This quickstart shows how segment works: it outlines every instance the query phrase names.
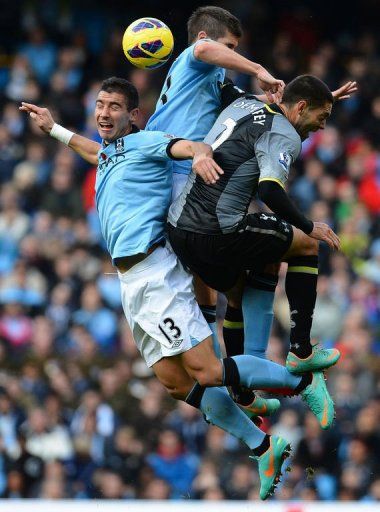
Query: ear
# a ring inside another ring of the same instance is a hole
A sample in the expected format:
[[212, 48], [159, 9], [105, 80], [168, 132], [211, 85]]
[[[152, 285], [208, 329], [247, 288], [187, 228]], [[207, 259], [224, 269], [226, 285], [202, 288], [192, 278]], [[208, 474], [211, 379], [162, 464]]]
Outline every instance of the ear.
[[204, 38], [208, 38], [208, 36], [206, 32], [204, 31], [200, 31], [197, 36], [197, 40], [204, 39]]
[[137, 120], [139, 113], [139, 108], [135, 108], [129, 112], [130, 117], [130, 121], [133, 123]]
[[299, 115], [303, 115], [306, 110], [308, 105], [307, 104], [306, 100], [300, 100], [297, 104], [297, 112]]

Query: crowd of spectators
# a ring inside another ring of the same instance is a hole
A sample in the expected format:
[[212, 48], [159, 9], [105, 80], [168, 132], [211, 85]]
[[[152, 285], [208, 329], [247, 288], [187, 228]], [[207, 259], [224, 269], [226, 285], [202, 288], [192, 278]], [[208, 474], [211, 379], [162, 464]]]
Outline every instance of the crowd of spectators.
[[[92, 113], [100, 80], [113, 75], [128, 77], [139, 89], [141, 101], [140, 127], [152, 112], [166, 68], [150, 73], [131, 68], [119, 49], [123, 27], [143, 13], [165, 19], [177, 35], [176, 55], [185, 47], [185, 21], [193, 6], [157, 10], [157, 3], [148, 2], [146, 12], [131, 9], [122, 23], [117, 11], [105, 17], [100, 2], [46, 2], [40, 13], [32, 1], [16, 14], [18, 27], [12, 26], [12, 5], [4, 18], [0, 46], [0, 492], [1, 498], [206, 499], [258, 499], [258, 475], [245, 447], [217, 428], [207, 425], [197, 410], [169, 398], [138, 355], [120, 307], [118, 280], [100, 235], [93, 194], [95, 171], [66, 148], [40, 133], [18, 108], [20, 100], [49, 106], [60, 124], [97, 139]], [[324, 433], [299, 399], [285, 399], [278, 414], [263, 423], [266, 430], [286, 437], [293, 445], [292, 472], [287, 474], [274, 499], [339, 500], [380, 500], [380, 67], [380, 39], [377, 31], [351, 32], [343, 25], [330, 32], [316, 12], [303, 7], [274, 12], [269, 1], [222, 3], [245, 21], [246, 34], [240, 47], [243, 54], [265, 64], [275, 76], [286, 81], [304, 72], [319, 76], [333, 89], [347, 80], [357, 80], [360, 88], [356, 95], [337, 104], [327, 128], [305, 141], [301, 158], [291, 171], [290, 195], [313, 220], [328, 222], [342, 238], [342, 252], [333, 254], [322, 245], [317, 301], [312, 336], [326, 347], [338, 347], [342, 354], [339, 364], [328, 372], [328, 385], [336, 403], [337, 417], [333, 429]], [[269, 346], [269, 357], [283, 364], [288, 348], [289, 312], [281, 277], [276, 296], [276, 318]], [[232, 76], [238, 85], [256, 91], [256, 84], [246, 76]], [[364, 6], [373, 7], [371, 0], [364, 0]]]

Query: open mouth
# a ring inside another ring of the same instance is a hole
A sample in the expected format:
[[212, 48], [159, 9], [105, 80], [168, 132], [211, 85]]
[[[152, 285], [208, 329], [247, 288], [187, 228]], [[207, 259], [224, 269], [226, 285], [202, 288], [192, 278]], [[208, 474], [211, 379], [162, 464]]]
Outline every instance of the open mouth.
[[113, 124], [105, 122], [99, 122], [99, 127], [103, 130], [107, 131], [112, 129], [113, 128]]

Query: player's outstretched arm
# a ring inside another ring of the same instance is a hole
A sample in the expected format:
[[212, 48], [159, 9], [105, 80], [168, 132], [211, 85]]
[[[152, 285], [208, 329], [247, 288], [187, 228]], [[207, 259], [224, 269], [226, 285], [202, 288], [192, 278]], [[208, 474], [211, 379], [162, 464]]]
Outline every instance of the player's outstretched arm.
[[[334, 99], [334, 102], [350, 98], [352, 94], [356, 93], [358, 90], [357, 81], [349, 81], [339, 88], [333, 91], [331, 91]], [[281, 104], [284, 89], [281, 86], [276, 93], [272, 95], [273, 99], [276, 104]], [[268, 95], [256, 95], [257, 99], [263, 102], [267, 102], [268, 98]]]
[[192, 170], [198, 175], [202, 177], [206, 184], [214, 184], [224, 172], [213, 159], [213, 151], [210, 145], [200, 142], [195, 142], [183, 139], [174, 143], [170, 148], [171, 156], [176, 159], [193, 159]]
[[214, 41], [207, 40], [195, 46], [194, 51], [195, 58], [204, 62], [217, 66], [255, 76], [258, 79], [259, 85], [265, 92], [269, 101], [274, 101], [273, 94], [284, 88], [284, 82], [273, 77], [264, 67], [257, 63], [251, 61], [222, 44]]
[[96, 166], [98, 162], [97, 154], [100, 148], [100, 144], [87, 138], [69, 131], [54, 122], [54, 120], [50, 112], [47, 108], [39, 107], [33, 104], [22, 102], [19, 110], [27, 112], [41, 130], [45, 133], [53, 137], [67, 145], [88, 162]]

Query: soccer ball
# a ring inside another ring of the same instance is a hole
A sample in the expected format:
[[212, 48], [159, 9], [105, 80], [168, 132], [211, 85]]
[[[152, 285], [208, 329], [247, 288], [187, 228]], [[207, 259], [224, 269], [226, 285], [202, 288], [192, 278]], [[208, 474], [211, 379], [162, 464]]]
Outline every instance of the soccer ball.
[[128, 60], [138, 68], [149, 69], [157, 68], [167, 62], [173, 52], [174, 40], [171, 31], [166, 24], [159, 20], [154, 18], [140, 18], [129, 25], [124, 34], [122, 42], [123, 50]]

